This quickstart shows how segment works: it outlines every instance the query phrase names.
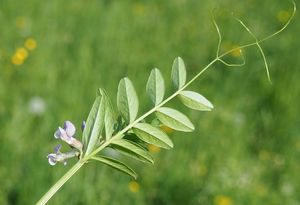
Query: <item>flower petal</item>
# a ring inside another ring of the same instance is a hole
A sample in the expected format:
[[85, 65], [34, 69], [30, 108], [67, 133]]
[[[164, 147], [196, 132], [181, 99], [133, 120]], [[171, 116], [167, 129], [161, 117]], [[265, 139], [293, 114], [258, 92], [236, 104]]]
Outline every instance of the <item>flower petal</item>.
[[57, 161], [56, 160], [56, 154], [50, 154], [47, 156], [49, 164], [52, 166], [56, 165]]
[[72, 144], [74, 139], [75, 138], [71, 137], [68, 136], [66, 131], [60, 127], [59, 126], [59, 130], [61, 134], [60, 139], [68, 143], [68, 144]]
[[73, 123], [69, 121], [65, 121], [64, 124], [64, 129], [69, 137], [73, 137], [76, 131], [76, 129]]
[[55, 154], [56, 153], [60, 153], [61, 145], [62, 144], [58, 144], [54, 149]]
[[83, 120], [81, 127], [82, 133], [84, 131], [86, 124], [85, 120], [84, 122]]
[[58, 128], [54, 134], [54, 137], [57, 139], [61, 138], [61, 133], [59, 129]]

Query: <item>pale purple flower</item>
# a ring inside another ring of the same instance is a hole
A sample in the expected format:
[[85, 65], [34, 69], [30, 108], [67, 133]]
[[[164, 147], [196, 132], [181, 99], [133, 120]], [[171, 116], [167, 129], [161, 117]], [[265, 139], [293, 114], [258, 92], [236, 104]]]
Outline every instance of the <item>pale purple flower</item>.
[[58, 145], [54, 148], [54, 153], [48, 154], [47, 156], [49, 164], [53, 166], [58, 162], [63, 162], [64, 165], [66, 165], [66, 161], [61, 157], [61, 153], [60, 150], [61, 146], [60, 144]]
[[56, 146], [53, 153], [48, 154], [47, 156], [49, 164], [53, 166], [59, 162], [63, 163], [65, 166], [67, 163], [67, 159], [75, 157], [79, 157], [82, 152], [82, 148], [83, 148], [82, 142], [76, 139], [75, 136], [76, 129], [73, 123], [69, 121], [65, 121], [64, 124], [63, 128], [59, 127], [54, 134], [55, 139], [60, 139], [65, 142], [73, 148], [76, 148], [74, 149], [73, 149], [69, 152], [64, 153], [60, 152], [61, 145]]
[[66, 159], [72, 158], [78, 156], [79, 156], [80, 153], [76, 150], [73, 149], [73, 150], [67, 153], [61, 153], [60, 151], [61, 145], [57, 145], [54, 149], [54, 153], [51, 153], [47, 155], [48, 160], [49, 164], [53, 166], [56, 165], [57, 162], [60, 162], [64, 164], [65, 166], [67, 163]]
[[74, 134], [75, 136], [76, 129], [73, 123], [69, 121], [65, 121], [64, 123], [64, 127], [63, 128], [59, 127], [57, 131], [54, 133], [54, 137], [57, 139], [60, 139], [64, 141], [71, 146], [79, 150], [82, 150], [82, 144], [79, 140], [75, 139]]

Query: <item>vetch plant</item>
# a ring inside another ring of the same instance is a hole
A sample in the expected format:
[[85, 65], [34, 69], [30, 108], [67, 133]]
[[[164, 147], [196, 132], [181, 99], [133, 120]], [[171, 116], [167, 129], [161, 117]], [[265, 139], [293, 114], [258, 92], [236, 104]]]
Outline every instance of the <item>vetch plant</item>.
[[[155, 163], [149, 151], [145, 148], [148, 143], [165, 149], [170, 149], [174, 146], [172, 141], [164, 131], [159, 127], [166, 126], [178, 131], [187, 132], [192, 132], [195, 128], [193, 124], [186, 115], [176, 109], [166, 106], [167, 103], [177, 97], [187, 107], [194, 110], [203, 111], [210, 111], [214, 108], [212, 103], [204, 96], [196, 92], [187, 89], [189, 85], [193, 82], [215, 63], [220, 62], [228, 66], [241, 66], [245, 64], [245, 57], [241, 55], [243, 62], [239, 64], [235, 64], [229, 63], [224, 60], [225, 56], [234, 52], [244, 49], [253, 46], [257, 46], [262, 56], [269, 81], [270, 77], [267, 61], [262, 48], [261, 43], [282, 32], [289, 24], [296, 12], [296, 6], [293, 1], [294, 9], [292, 15], [281, 29], [270, 35], [262, 39], [258, 39], [255, 35], [246, 25], [242, 20], [235, 18], [249, 34], [253, 37], [254, 41], [237, 47], [220, 54], [220, 48], [222, 41], [220, 30], [215, 20], [213, 22], [218, 34], [219, 39], [217, 48], [216, 57], [188, 82], [186, 79], [186, 68], [183, 59], [179, 57], [176, 57], [172, 65], [171, 77], [175, 90], [173, 94], [165, 98], [165, 82], [159, 69], [154, 68], [151, 72], [146, 85], [146, 92], [154, 106], [149, 111], [138, 117], [139, 103], [138, 97], [132, 82], [129, 78], [125, 77], [119, 83], [117, 94], [117, 108], [118, 112], [116, 112], [105, 90], [99, 89], [95, 100], [86, 121], [82, 125], [82, 140], [75, 138], [76, 129], [72, 122], [68, 121], [54, 133], [54, 137], [66, 143], [71, 147], [70, 151], [63, 153], [60, 151], [61, 145], [55, 146], [54, 152], [47, 156], [50, 165], [55, 165], [58, 163], [66, 164], [68, 159], [77, 157], [78, 161], [68, 172], [52, 186], [49, 190], [36, 204], [46, 204], [51, 197], [82, 167], [88, 162], [100, 162], [129, 175], [136, 179], [137, 175], [133, 169], [123, 162], [100, 154], [105, 148], [112, 148], [123, 154], [145, 163]], [[148, 117], [154, 113], [154, 119], [150, 122]]]

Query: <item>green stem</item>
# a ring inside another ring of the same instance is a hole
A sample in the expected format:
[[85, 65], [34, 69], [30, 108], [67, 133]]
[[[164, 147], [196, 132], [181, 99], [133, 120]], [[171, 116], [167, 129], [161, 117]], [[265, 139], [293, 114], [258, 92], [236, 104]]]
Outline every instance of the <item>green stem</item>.
[[47, 203], [50, 199], [62, 186], [65, 183], [84, 165], [84, 162], [80, 161], [79, 161], [62, 177], [52, 186], [36, 204], [37, 205], [43, 205]]

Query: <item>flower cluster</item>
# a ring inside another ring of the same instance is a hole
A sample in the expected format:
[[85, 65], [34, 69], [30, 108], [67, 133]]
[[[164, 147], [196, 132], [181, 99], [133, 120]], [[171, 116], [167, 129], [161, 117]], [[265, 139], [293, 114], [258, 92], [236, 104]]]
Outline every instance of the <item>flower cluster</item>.
[[[83, 146], [81, 141], [75, 138], [75, 135], [76, 129], [73, 123], [69, 121], [65, 121], [64, 124], [63, 128], [59, 127], [54, 134], [54, 137], [63, 141], [72, 147], [72, 151], [65, 153], [60, 152], [61, 145], [56, 146], [54, 150], [54, 153], [50, 153], [47, 157], [50, 165], [54, 165], [58, 162], [62, 162], [65, 166], [67, 164], [66, 160], [70, 158], [77, 157], [79, 156], [82, 151]], [[85, 122], [83, 122], [82, 126], [82, 130], [83, 130], [85, 126]]]
[[24, 43], [24, 45], [25, 46], [17, 48], [11, 59], [12, 64], [17, 65], [17, 66], [22, 65], [27, 58], [28, 58], [29, 54], [28, 50], [29, 51], [33, 51], [37, 46], [37, 44], [34, 38], [27, 38]]

